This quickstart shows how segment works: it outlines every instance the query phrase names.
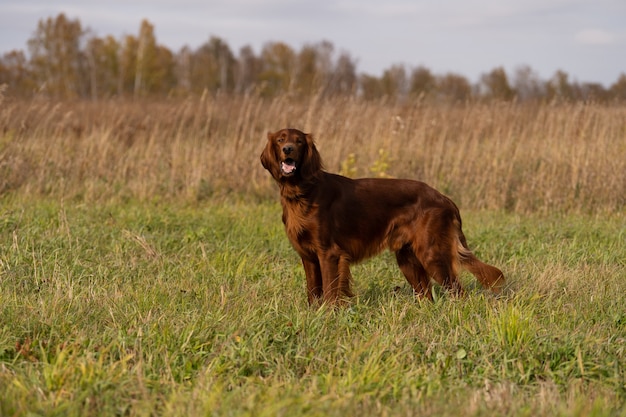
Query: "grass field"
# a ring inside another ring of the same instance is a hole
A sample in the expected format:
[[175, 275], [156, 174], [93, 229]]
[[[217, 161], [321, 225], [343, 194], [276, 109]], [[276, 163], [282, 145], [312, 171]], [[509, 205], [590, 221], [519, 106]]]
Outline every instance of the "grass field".
[[[535, 106], [491, 103], [445, 106], [344, 100], [300, 102], [287, 96], [270, 102], [258, 98], [206, 97], [186, 101], [70, 103], [0, 101], [0, 416], [356, 416], [626, 416], [626, 157], [626, 106], [556, 103]], [[437, 289], [434, 302], [416, 301], [389, 253], [353, 268], [356, 296], [345, 309], [312, 308], [307, 305], [303, 270], [283, 231], [277, 189], [258, 161], [267, 131], [290, 125], [315, 133], [328, 170], [357, 176], [378, 175], [422, 179], [448, 194], [460, 205], [468, 242], [481, 259], [502, 268], [509, 282], [505, 294], [498, 299], [481, 290], [468, 274], [461, 277], [469, 293], [457, 300]]]
[[0, 234], [0, 415], [166, 415], [335, 416], [358, 415], [456, 415], [603, 416], [626, 415], [626, 270], [625, 219], [623, 215], [597, 216], [578, 215], [526, 216], [484, 211], [465, 212], [466, 235], [480, 257], [503, 268], [510, 281], [506, 296], [496, 299], [480, 290], [468, 276], [462, 276], [470, 294], [458, 300], [439, 293], [434, 303], [415, 300], [389, 255], [359, 265], [354, 269], [356, 297], [347, 309], [310, 309], [306, 303], [303, 272], [283, 233], [278, 204], [231, 200], [195, 205], [129, 202], [106, 205], [72, 204], [46, 199], [3, 199]]

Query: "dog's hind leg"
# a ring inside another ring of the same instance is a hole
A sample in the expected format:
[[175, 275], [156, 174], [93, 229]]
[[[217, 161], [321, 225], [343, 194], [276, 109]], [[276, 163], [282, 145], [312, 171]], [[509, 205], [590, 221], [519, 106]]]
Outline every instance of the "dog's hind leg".
[[415, 255], [410, 245], [406, 245], [401, 249], [395, 252], [397, 262], [400, 269], [418, 297], [425, 297], [432, 300], [432, 296], [430, 280], [424, 268]]
[[354, 296], [351, 287], [352, 276], [350, 270], [350, 262], [348, 256], [341, 256], [339, 260], [338, 270], [339, 282], [339, 296], [343, 298], [350, 298]]
[[458, 278], [460, 263], [456, 245], [454, 240], [441, 237], [439, 241], [433, 242], [422, 252], [418, 258], [424, 267], [428, 276], [454, 295], [462, 295], [463, 291]]
[[428, 262], [425, 268], [429, 277], [430, 277], [454, 295], [459, 296], [463, 294], [463, 290], [458, 279], [458, 275], [454, 267], [451, 263], [449, 259], [435, 259]]
[[433, 210], [423, 215], [418, 226], [419, 233], [415, 234], [412, 244], [415, 256], [423, 267], [427, 277], [433, 280], [455, 295], [461, 295], [463, 291], [458, 276], [460, 263], [457, 245], [458, 239], [457, 229], [460, 222], [456, 220], [457, 211], [447, 209], [443, 210]]

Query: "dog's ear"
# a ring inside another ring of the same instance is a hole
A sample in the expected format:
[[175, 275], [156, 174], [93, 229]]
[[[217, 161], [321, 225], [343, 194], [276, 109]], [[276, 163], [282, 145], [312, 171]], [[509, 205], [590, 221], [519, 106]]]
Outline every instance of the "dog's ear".
[[302, 157], [301, 175], [305, 178], [309, 178], [314, 176], [323, 169], [321, 157], [315, 145], [313, 135], [311, 134], [305, 134], [306, 144], [306, 149], [303, 159]]
[[269, 171], [273, 178], [277, 180], [280, 178], [280, 164], [275, 151], [274, 140], [274, 133], [268, 132], [267, 136], [268, 140], [264, 149], [260, 156], [261, 163], [264, 168]]

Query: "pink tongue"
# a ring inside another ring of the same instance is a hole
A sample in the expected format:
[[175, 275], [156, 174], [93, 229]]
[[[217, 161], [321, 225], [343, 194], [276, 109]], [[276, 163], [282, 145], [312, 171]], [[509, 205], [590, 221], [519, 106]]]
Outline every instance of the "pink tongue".
[[293, 172], [296, 168], [295, 163], [291, 162], [292, 163], [282, 162], [282, 169], [284, 173], [289, 174]]

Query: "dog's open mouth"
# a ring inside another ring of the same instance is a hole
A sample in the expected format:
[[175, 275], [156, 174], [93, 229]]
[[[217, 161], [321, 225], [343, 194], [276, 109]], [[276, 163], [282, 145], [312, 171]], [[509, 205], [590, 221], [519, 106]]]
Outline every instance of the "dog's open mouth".
[[294, 174], [296, 170], [296, 161], [290, 158], [288, 158], [281, 162], [281, 170], [284, 175], [289, 176]]

